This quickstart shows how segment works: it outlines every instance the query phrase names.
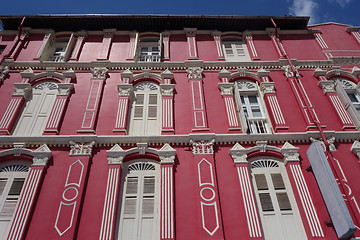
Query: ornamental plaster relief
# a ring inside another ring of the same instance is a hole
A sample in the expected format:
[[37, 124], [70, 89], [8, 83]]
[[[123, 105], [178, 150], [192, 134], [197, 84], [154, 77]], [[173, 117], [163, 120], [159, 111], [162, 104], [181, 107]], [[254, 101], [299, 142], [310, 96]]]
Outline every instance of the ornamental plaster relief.
[[261, 82], [260, 85], [260, 90], [265, 94], [271, 93], [275, 93], [275, 91], [274, 82]]
[[188, 73], [188, 79], [202, 79], [202, 76], [203, 68], [199, 67], [190, 67], [186, 70]]
[[108, 68], [104, 67], [93, 67], [95, 68], [91, 68], [92, 75], [92, 79], [101, 80], [105, 80], [107, 77]]
[[30, 84], [28, 83], [14, 83], [15, 87], [14, 88], [14, 94], [13, 92], [12, 96], [25, 97], [23, 98], [28, 99], [30, 96], [32, 92], [32, 88]]
[[90, 156], [92, 153], [92, 149], [95, 144], [95, 141], [90, 142], [86, 143], [82, 142], [80, 143], [72, 141], [70, 141], [70, 149], [71, 147], [70, 154], [68, 155], [73, 156]]
[[193, 141], [191, 138], [190, 142], [192, 145], [192, 151], [194, 155], [207, 154], [212, 154], [214, 153], [213, 146], [215, 142], [215, 139], [214, 139], [207, 141], [202, 140], [200, 141]]

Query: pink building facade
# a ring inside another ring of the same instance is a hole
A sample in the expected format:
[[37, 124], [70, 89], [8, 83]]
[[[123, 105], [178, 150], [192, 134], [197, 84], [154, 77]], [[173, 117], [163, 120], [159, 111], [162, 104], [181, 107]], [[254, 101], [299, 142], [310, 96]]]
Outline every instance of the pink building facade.
[[88, 15], [60, 16], [0, 16], [4, 30], [0, 34], [0, 239], [179, 239], [360, 239], [360, 186], [358, 182], [360, 151], [360, 67], [360, 27], [331, 23], [307, 26], [308, 17], [248, 17], [234, 16]]

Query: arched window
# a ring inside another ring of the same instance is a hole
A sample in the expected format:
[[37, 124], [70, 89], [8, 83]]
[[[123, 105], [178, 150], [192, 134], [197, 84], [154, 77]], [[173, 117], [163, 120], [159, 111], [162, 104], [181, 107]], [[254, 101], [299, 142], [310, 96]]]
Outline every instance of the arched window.
[[240, 61], [238, 62], [250, 61], [250, 57], [247, 48], [246, 43], [240, 38], [226, 38], [222, 39], [222, 46], [224, 54], [226, 61]]
[[241, 80], [235, 82], [235, 97], [237, 108], [239, 115], [241, 126], [243, 132], [252, 133], [270, 133], [270, 128], [266, 110], [265, 106], [262, 99], [259, 95], [258, 87], [256, 83], [248, 80]]
[[257, 202], [264, 233], [265, 239], [274, 239], [278, 240], [283, 239], [307, 239], [304, 230], [294, 197], [284, 164], [271, 158], [257, 158], [251, 161], [251, 173]]
[[42, 135], [43, 131], [45, 127], [53, 106], [58, 92], [58, 87], [56, 83], [52, 82], [43, 82], [36, 85], [32, 87], [32, 95], [26, 103], [22, 112], [19, 118], [15, 129], [13, 135], [22, 136], [31, 136]]
[[357, 128], [359, 128], [360, 126], [360, 95], [359, 90], [356, 84], [353, 82], [349, 80], [342, 78], [334, 78], [336, 79], [331, 79], [335, 81], [336, 90], [339, 97], [352, 119]]
[[4, 238], [7, 231], [8, 226], [12, 218], [18, 202], [24, 182], [28, 175], [29, 171], [29, 164], [25, 163], [21, 161], [12, 161], [11, 163], [9, 162], [0, 165], [0, 239]]
[[140, 240], [144, 239], [151, 240], [160, 239], [160, 213], [159, 204], [160, 192], [159, 188], [160, 178], [160, 167], [158, 163], [148, 160], [137, 160], [129, 163], [125, 164], [122, 176], [122, 188], [121, 205], [119, 209], [120, 216], [118, 218], [117, 239], [121, 240], [125, 239]]
[[161, 124], [160, 120], [161, 108], [160, 89], [158, 85], [154, 83], [150, 82], [142, 82], [134, 86], [134, 99], [132, 103], [131, 116], [129, 131], [130, 135], [160, 135], [161, 129]]

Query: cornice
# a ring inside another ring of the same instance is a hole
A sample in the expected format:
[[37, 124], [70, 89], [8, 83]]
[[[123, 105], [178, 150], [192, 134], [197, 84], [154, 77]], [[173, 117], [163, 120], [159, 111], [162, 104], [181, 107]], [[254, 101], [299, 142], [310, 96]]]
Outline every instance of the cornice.
[[[91, 142], [95, 141], [95, 146], [100, 147], [113, 146], [116, 144], [120, 144], [123, 146], [134, 146], [140, 142], [145, 142], [149, 144], [149, 146], [161, 146], [167, 143], [171, 145], [186, 146], [191, 146], [190, 141], [195, 139], [200, 140], [208, 140], [209, 136], [209, 133], [205, 133], [201, 134], [179, 135], [146, 136], [136, 136], [102, 135], [87, 135], [45, 136], [19, 137], [21, 136], [0, 136], [0, 148], [6, 148], [13, 147], [15, 143], [23, 142], [25, 147], [38, 147], [46, 143], [50, 147], [70, 147], [70, 141], [77, 142]], [[268, 134], [218, 134], [210, 133], [211, 137], [215, 140], [215, 145], [223, 145], [234, 144], [238, 142], [241, 144], [256, 144], [257, 141], [266, 141], [270, 144], [283, 144], [287, 142], [294, 144], [311, 143], [311, 139], [318, 139], [322, 137], [318, 131], [310, 131], [308, 132], [296, 132]], [[335, 137], [337, 143], [352, 142], [360, 139], [360, 132], [356, 131], [337, 132], [333, 131], [325, 131], [326, 138]]]
[[[164, 71], [168, 69], [172, 72], [181, 71], [185, 71], [189, 67], [201, 67], [206, 71], [212, 71], [210, 70], [221, 71], [222, 69], [235, 70], [239, 68], [244, 68], [248, 70], [281, 70], [283, 66], [288, 65], [288, 62], [281, 59], [278, 61], [262, 61], [240, 62], [212, 61], [195, 61], [173, 62], [117, 62], [103, 61], [81, 62], [57, 62], [45, 61], [41, 62], [33, 61], [15, 61], [6, 59], [2, 65], [9, 67], [10, 72], [24, 71], [29, 68], [33, 69], [35, 71], [44, 71], [48, 68], [53, 68], [59, 71], [66, 71], [70, 69], [74, 70], [76, 72], [89, 72], [94, 68], [107, 68], [110, 74], [112, 72], [122, 72], [128, 69], [132, 71], [141, 71], [145, 69], [150, 69], [153, 71]], [[312, 60], [304, 61], [293, 59], [291, 61], [294, 66], [298, 67], [299, 70], [314, 70], [318, 68], [325, 69], [330, 69], [335, 64], [335, 60], [337, 64], [342, 61], [346, 61], [346, 64], [353, 64], [360, 62], [360, 57], [354, 57], [352, 58], [342, 58], [344, 59], [334, 58], [334, 60]], [[353, 63], [351, 62], [353, 58]]]

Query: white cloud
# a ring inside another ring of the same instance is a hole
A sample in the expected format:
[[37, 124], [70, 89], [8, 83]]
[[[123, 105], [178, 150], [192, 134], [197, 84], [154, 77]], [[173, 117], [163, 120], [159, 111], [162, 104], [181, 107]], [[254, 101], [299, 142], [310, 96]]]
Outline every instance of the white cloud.
[[[316, 11], [317, 7], [318, 9], [318, 5], [315, 1], [311, 0], [294, 0], [292, 5], [289, 9], [291, 14], [298, 16], [310, 16], [310, 22], [308, 23], [313, 23], [317, 22]], [[349, 0], [334, 0], [336, 1], [351, 1]]]
[[327, 0], [330, 2], [334, 2], [334, 1], [339, 4], [342, 8], [346, 7], [344, 6], [351, 2], [351, 0]]

